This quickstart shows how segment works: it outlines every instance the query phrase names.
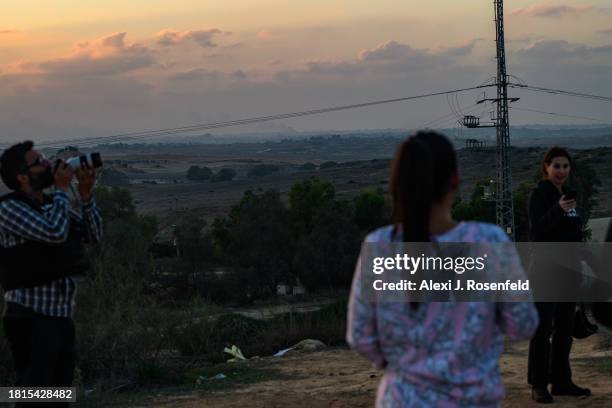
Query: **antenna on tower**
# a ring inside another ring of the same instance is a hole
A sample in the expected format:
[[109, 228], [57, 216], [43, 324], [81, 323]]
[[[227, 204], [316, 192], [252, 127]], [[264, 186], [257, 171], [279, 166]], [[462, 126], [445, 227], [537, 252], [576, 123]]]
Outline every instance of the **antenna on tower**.
[[497, 96], [496, 138], [497, 145], [496, 150], [496, 194], [495, 198], [496, 206], [496, 222], [513, 240], [515, 236], [515, 230], [511, 173], [509, 157], [510, 151], [510, 139], [508, 97], [508, 77], [506, 71], [506, 63], [504, 29], [503, 8], [503, 0], [494, 0], [496, 33], [496, 48], [497, 70], [496, 82], [497, 88]]
[[[515, 228], [510, 161], [509, 103], [519, 100], [519, 98], [508, 98], [508, 76], [506, 70], [506, 62], [503, 13], [503, 0], [494, 0], [496, 33], [496, 49], [497, 73], [495, 77], [489, 79], [484, 83], [493, 83], [498, 91], [496, 97], [487, 98], [485, 93], [475, 104], [490, 102], [496, 105], [496, 113], [491, 112], [491, 122], [481, 122], [480, 117], [469, 115], [465, 115], [459, 123], [464, 127], [470, 129], [492, 127], [496, 128], [496, 179], [490, 182], [495, 184], [495, 194], [493, 200], [496, 205], [496, 222], [513, 240], [516, 235]], [[483, 148], [482, 142], [475, 139], [467, 139], [466, 148], [470, 150], [479, 150]]]

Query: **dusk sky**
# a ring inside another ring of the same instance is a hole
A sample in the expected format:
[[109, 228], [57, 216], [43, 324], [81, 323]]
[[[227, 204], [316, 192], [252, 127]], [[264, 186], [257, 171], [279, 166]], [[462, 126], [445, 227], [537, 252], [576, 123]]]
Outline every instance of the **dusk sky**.
[[[110, 135], [115, 133], [221, 121], [355, 103], [479, 85], [495, 73], [493, 0], [433, 0], [429, 1], [369, 0], [284, 1], [270, 0], [172, 0], [109, 0], [98, 2], [84, 0], [42, 1], [3, 2], [0, 8], [0, 138], [4, 142], [30, 138], [37, 140]], [[612, 96], [612, 0], [586, 1], [514, 1], [505, 3], [508, 71], [529, 84]], [[416, 128], [451, 112], [446, 97], [436, 98], [243, 127], [232, 130], [241, 132], [292, 129], [300, 131], [393, 128]], [[611, 121], [611, 103], [512, 91], [521, 98], [516, 108], [536, 109]], [[556, 117], [512, 110], [511, 124], [590, 123], [586, 120]], [[474, 104], [479, 93], [460, 94], [457, 101], [464, 108]]]

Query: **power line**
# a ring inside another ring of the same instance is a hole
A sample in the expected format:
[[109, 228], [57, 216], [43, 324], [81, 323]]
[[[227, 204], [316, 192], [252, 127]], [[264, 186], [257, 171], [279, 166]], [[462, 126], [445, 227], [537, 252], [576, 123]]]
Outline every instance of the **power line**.
[[456, 109], [453, 103], [452, 104], [451, 96], [452, 95], [448, 94], [446, 96], [447, 103], [451, 111], [456, 117], [458, 120], [460, 117], [460, 115]]
[[[452, 112], [431, 120], [418, 126], [417, 129], [430, 128], [435, 125], [436, 126], [437, 126], [439, 122], [445, 122], [449, 119], [456, 120], [456, 116], [454, 112]], [[474, 106], [470, 106], [467, 110], [471, 110]]]
[[[289, 113], [249, 118], [237, 120], [185, 126], [165, 129], [123, 133], [107, 136], [88, 138], [69, 139], [50, 142], [42, 142], [37, 145], [41, 147], [60, 147], [69, 144], [77, 144], [81, 146], [89, 146], [102, 143], [110, 143], [120, 141], [131, 141], [163, 136], [169, 136], [177, 134], [236, 126], [275, 120], [301, 117], [351, 109], [394, 103], [441, 95], [447, 95], [447, 101], [452, 112], [449, 116], [458, 114], [457, 107], [451, 101], [448, 96], [456, 96], [458, 92], [462, 92], [495, 86], [495, 84], [490, 83], [477, 86], [459, 89], [405, 97], [375, 101], [357, 104], [347, 105]], [[544, 93], [569, 96], [609, 102], [612, 98], [604, 96], [564, 90], [512, 83], [507, 86], [518, 89], [524, 89]], [[606, 122], [599, 119], [559, 114], [552, 112], [537, 111], [540, 113], [579, 119], [592, 120], [600, 122]], [[428, 122], [425, 126], [431, 126], [432, 122]]]
[[457, 92], [456, 94], [455, 92], [454, 97], [459, 114], [460, 112], [461, 117], [465, 116], [464, 115], [463, 111], [462, 111], [458, 96]]
[[532, 112], [551, 115], [555, 116], [566, 117], [570, 118], [587, 120], [600, 122], [604, 123], [611, 124], [610, 121], [606, 121], [601, 119], [587, 117], [572, 115], [564, 114], [553, 112], [542, 111], [533, 109], [525, 108], [510, 107], [512, 108], [510, 109], [522, 111]]
[[[456, 116], [454, 112], [452, 112], [445, 115], [425, 123], [417, 127], [418, 129], [427, 128], [440, 128], [444, 124], [446, 124], [450, 122], [454, 122], [458, 120]], [[472, 113], [480, 110], [480, 106], [476, 103], [465, 108], [464, 114]]]
[[307, 116], [373, 106], [407, 101], [424, 98], [474, 90], [490, 87], [494, 85], [480, 85], [471, 87], [398, 98], [373, 101], [369, 102], [303, 111], [242, 119], [230, 121], [199, 124], [165, 129], [136, 132], [122, 133], [114, 135], [89, 138], [73, 139], [56, 141], [38, 144], [39, 146], [48, 148], [65, 146], [67, 144], [77, 144], [80, 146], [88, 146], [103, 143], [109, 143], [122, 140], [129, 141], [144, 139], [154, 137], [165, 136], [196, 131], [208, 130], [262, 122]]
[[559, 95], [562, 95], [594, 100], [598, 100], [608, 102], [612, 102], [612, 97], [584, 93], [557, 89], [540, 87], [536, 86], [526, 85], [521, 84], [509, 83], [508, 86], [517, 89], [525, 89], [537, 92]]

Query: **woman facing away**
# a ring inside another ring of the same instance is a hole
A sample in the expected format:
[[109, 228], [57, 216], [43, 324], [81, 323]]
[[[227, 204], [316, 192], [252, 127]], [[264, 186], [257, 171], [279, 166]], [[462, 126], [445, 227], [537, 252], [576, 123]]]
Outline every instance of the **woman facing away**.
[[[535, 302], [539, 313], [540, 323], [529, 347], [528, 381], [532, 386], [532, 398], [538, 403], [552, 403], [554, 395], [587, 396], [591, 394], [590, 389], [579, 387], [573, 383], [569, 359], [572, 343], [576, 304], [572, 302]], [[542, 165], [543, 178], [529, 196], [528, 209], [530, 240], [537, 242], [582, 242], [583, 236], [579, 215], [576, 211], [575, 195], [570, 195], [565, 186], [571, 170], [572, 162], [570, 155], [564, 148], [552, 147], [545, 155]], [[565, 286], [575, 289], [580, 283], [572, 274], [559, 268], [549, 280], [549, 285]], [[551, 269], [536, 259], [531, 265], [535, 273]], [[546, 387], [552, 382], [551, 394]]]
[[[457, 302], [393, 302], [366, 298], [358, 262], [354, 276], [349, 304], [347, 338], [350, 346], [385, 371], [377, 391], [376, 406], [380, 408], [405, 407], [498, 407], [505, 395], [498, 364], [498, 360], [503, 350], [503, 334], [513, 340], [530, 339], [539, 321], [533, 303]], [[453, 147], [446, 137], [434, 132], [419, 132], [400, 145], [394, 161], [390, 187], [393, 203], [393, 216], [394, 224], [374, 231], [367, 236], [366, 242], [509, 242], [507, 235], [496, 225], [476, 222], [456, 222], [450, 214], [458, 186], [457, 162]]]

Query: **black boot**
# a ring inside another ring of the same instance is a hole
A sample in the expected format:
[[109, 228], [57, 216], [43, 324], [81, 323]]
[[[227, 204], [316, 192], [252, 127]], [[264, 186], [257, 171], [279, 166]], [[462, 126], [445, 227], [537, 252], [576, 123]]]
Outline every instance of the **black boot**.
[[552, 384], [551, 391], [553, 395], [574, 396], [591, 396], [591, 391], [587, 388], [583, 388], [578, 386], [572, 382], [568, 384], [564, 385], [560, 385]]
[[538, 387], [534, 386], [532, 389], [532, 399], [537, 403], [551, 403], [553, 402], [553, 398], [546, 387]]

